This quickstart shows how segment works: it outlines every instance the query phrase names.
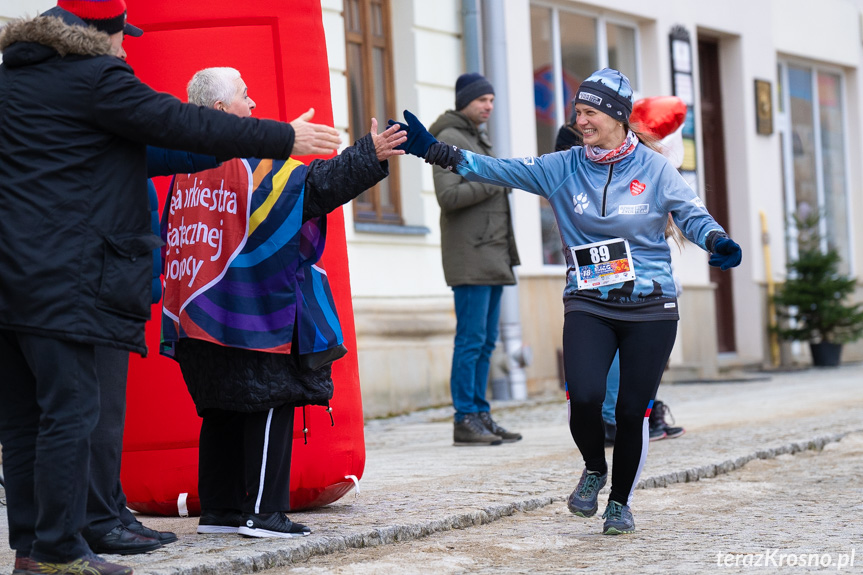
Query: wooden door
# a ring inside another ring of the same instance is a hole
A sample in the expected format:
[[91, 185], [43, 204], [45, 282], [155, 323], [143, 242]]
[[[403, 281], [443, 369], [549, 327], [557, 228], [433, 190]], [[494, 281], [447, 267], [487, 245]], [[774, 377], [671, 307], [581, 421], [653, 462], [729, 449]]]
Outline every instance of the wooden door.
[[[727, 186], [719, 59], [719, 45], [717, 40], [698, 38], [698, 55], [700, 75], [702, 136], [705, 190], [704, 199], [709, 212], [731, 236], [733, 231], [729, 227], [729, 203]], [[715, 293], [716, 321], [719, 352], [736, 352], [732, 282], [732, 271], [722, 271], [718, 268], [710, 267], [710, 280], [718, 286]]]

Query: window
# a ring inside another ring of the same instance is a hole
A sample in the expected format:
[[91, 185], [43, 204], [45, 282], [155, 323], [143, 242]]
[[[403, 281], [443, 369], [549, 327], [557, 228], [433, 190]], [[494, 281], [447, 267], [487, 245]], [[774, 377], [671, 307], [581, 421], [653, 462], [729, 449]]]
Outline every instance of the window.
[[[386, 126], [387, 119], [396, 117], [392, 67], [389, 0], [346, 0], [344, 17], [346, 37], [350, 141], [354, 141], [369, 131], [372, 116], [378, 120], [379, 130]], [[390, 176], [372, 188], [363, 193], [353, 201], [355, 221], [402, 225], [398, 179], [398, 163], [396, 158], [390, 158]]]
[[[780, 133], [782, 138], [786, 212], [792, 222], [795, 215], [804, 218], [815, 213], [823, 214], [820, 224], [823, 246], [836, 249], [842, 258], [840, 273], [850, 274], [850, 233], [847, 190], [847, 166], [843, 101], [843, 78], [840, 73], [797, 64], [783, 63], [779, 66], [780, 78]], [[798, 246], [796, 234], [792, 231], [788, 246], [789, 258], [796, 258]]]
[[[533, 3], [531, 7], [532, 52], [534, 71], [534, 84], [538, 155], [553, 152], [558, 129], [571, 118], [572, 100], [580, 83], [596, 70], [605, 67], [613, 67], [624, 73], [631, 81], [635, 93], [639, 92], [638, 56], [637, 49], [638, 42], [637, 29], [634, 25], [610, 21], [603, 17]], [[543, 260], [545, 264], [564, 265], [561, 239], [551, 207], [546, 200], [540, 198]]]

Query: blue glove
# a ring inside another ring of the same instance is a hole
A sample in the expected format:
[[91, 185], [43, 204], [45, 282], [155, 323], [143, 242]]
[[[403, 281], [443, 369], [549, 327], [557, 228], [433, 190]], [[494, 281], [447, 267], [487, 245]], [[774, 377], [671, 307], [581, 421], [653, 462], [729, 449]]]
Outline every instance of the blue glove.
[[396, 147], [397, 150], [403, 150], [410, 154], [421, 158], [425, 158], [431, 145], [435, 144], [437, 141], [427, 130], [421, 122], [409, 111], [405, 109], [404, 114], [407, 124], [406, 124], [389, 119], [388, 124], [390, 126], [397, 124], [408, 134], [405, 142]]
[[740, 246], [728, 237], [720, 237], [715, 240], [712, 252], [709, 258], [709, 262], [710, 266], [719, 267], [723, 272], [740, 264], [742, 259], [742, 250]]

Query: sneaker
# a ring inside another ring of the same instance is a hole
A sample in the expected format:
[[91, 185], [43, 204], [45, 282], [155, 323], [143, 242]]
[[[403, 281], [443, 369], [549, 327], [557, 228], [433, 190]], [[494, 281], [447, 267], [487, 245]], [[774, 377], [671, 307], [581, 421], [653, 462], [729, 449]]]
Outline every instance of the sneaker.
[[243, 524], [238, 530], [238, 534], [250, 537], [257, 537], [262, 538], [269, 537], [290, 538], [306, 536], [311, 534], [310, 528], [304, 525], [290, 521], [284, 513], [279, 512], [264, 514], [247, 514], [243, 516]]
[[522, 439], [522, 435], [520, 433], [508, 431], [496, 423], [492, 418], [489, 412], [479, 412], [479, 418], [483, 424], [491, 433], [500, 437], [504, 443], [516, 442]]
[[[686, 430], [682, 427], [676, 427], [672, 425], [676, 423], [669, 407], [660, 400], [655, 400], [649, 418], [649, 424], [651, 432], [651, 440], [653, 440], [653, 433], [654, 429], [663, 431], [664, 435], [656, 439], [669, 438], [675, 438], [683, 435]], [[670, 417], [671, 421], [671, 426], [666, 420], [666, 416]]]
[[664, 429], [660, 427], [649, 427], [649, 441], [655, 441], [660, 440], [666, 438], [666, 433]]
[[633, 533], [635, 530], [634, 520], [629, 506], [621, 504], [610, 499], [602, 517], [605, 519], [602, 533], [605, 535], [613, 535]]
[[607, 474], [600, 475], [594, 472], [588, 472], [586, 467], [576, 488], [570, 495], [567, 504], [570, 511], [574, 514], [583, 517], [592, 517], [597, 512], [598, 508], [597, 498], [599, 492], [606, 483], [607, 479]]
[[237, 533], [240, 526], [244, 524], [242, 512], [236, 510], [202, 510], [197, 531], [198, 534], [214, 534]]
[[454, 446], [479, 445], [499, 445], [504, 441], [501, 437], [490, 432], [485, 426], [477, 414], [474, 413], [470, 414], [466, 414], [463, 420], [454, 424]]
[[133, 574], [132, 568], [106, 562], [96, 555], [89, 555], [70, 562], [51, 562], [37, 561], [27, 557], [17, 557], [12, 575], [39, 575], [43, 574], [60, 575], [129, 575]]
[[616, 423], [611, 422], [604, 420], [605, 447], [613, 447], [615, 443], [616, 433]]

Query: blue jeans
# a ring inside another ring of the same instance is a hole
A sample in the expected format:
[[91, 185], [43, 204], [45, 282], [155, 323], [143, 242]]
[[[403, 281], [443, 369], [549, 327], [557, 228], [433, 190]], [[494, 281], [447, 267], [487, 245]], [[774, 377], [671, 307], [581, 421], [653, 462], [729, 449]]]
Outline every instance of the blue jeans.
[[611, 423], [616, 423], [615, 412], [620, 382], [620, 369], [619, 350], [615, 355], [607, 376], [606, 385], [606, 392], [604, 401], [602, 407], [602, 416], [605, 421]]
[[490, 405], [485, 397], [490, 366], [490, 358], [495, 346], [499, 329], [500, 304], [503, 286], [485, 286], [463, 285], [453, 287], [457, 322], [451, 376], [451, 391], [455, 413], [455, 421], [460, 422], [467, 414], [490, 411]]

